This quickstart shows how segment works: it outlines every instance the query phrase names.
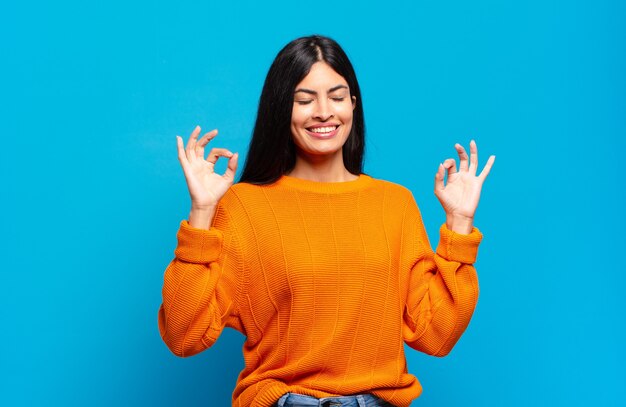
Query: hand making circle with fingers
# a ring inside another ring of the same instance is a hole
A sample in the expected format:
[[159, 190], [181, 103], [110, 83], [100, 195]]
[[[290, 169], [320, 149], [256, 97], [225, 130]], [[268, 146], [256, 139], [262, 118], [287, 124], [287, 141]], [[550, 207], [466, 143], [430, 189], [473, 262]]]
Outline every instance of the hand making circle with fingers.
[[[191, 199], [193, 208], [203, 209], [208, 208], [214, 208], [222, 197], [234, 182], [238, 159], [238, 153], [233, 153], [223, 148], [213, 148], [205, 159], [204, 155], [205, 147], [217, 134], [217, 129], [207, 133], [198, 140], [201, 128], [196, 125], [185, 148], [182, 137], [177, 136], [178, 157], [185, 176]], [[214, 166], [220, 157], [228, 158], [227, 170], [222, 175], [215, 173]]]
[[[457, 216], [470, 219], [473, 219], [480, 197], [481, 189], [485, 179], [489, 173], [495, 160], [495, 156], [491, 155], [480, 174], [476, 175], [478, 167], [478, 152], [476, 143], [473, 139], [470, 143], [470, 156], [468, 157], [467, 153], [463, 146], [457, 143], [455, 147], [459, 156], [459, 167], [457, 172], [456, 161], [451, 158], [441, 163], [435, 176], [435, 194], [439, 200], [447, 216]], [[444, 184], [444, 176], [447, 171], [447, 180]]]

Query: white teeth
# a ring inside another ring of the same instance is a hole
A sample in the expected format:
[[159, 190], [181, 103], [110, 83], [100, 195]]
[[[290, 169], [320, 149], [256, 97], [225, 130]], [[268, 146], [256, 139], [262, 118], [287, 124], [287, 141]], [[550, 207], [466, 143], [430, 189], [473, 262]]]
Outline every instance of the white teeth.
[[321, 127], [313, 128], [310, 130], [311, 132], [320, 133], [328, 133], [333, 131], [338, 127], [336, 126], [332, 126], [328, 127]]

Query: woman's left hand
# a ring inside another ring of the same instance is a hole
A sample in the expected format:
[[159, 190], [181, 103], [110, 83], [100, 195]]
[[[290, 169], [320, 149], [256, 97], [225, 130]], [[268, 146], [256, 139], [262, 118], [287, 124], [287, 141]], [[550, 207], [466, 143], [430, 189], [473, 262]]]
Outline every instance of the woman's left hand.
[[[454, 145], [461, 161], [457, 172], [456, 161], [451, 158], [444, 161], [439, 167], [435, 177], [435, 193], [446, 213], [446, 224], [449, 229], [456, 232], [467, 234], [471, 232], [473, 225], [473, 219], [480, 198], [480, 194], [483, 183], [490, 171], [496, 156], [490, 156], [485, 166], [478, 176], [476, 175], [478, 167], [478, 153], [476, 143], [472, 140], [470, 144], [470, 153], [469, 160], [465, 149], [459, 144]], [[444, 174], [447, 170], [448, 175], [446, 185], [444, 185]]]

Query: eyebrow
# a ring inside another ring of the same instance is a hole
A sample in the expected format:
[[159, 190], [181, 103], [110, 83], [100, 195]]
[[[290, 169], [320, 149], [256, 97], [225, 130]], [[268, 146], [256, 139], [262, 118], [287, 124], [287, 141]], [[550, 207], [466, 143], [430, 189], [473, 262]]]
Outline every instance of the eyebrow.
[[[296, 89], [294, 93], [302, 92], [305, 93], [313, 95], [317, 95], [317, 92], [309, 89], [303, 88], [298, 88], [300, 89]], [[331, 93], [335, 91], [343, 88], [347, 89], [349, 88], [345, 85], [340, 84], [333, 87], [328, 90], [328, 93]]]

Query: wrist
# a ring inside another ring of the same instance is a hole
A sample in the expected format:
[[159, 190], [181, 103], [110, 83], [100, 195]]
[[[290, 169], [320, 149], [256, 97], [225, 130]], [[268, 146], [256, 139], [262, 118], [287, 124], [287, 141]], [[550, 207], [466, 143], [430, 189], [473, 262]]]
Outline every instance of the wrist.
[[469, 217], [461, 215], [450, 214], [446, 214], [446, 227], [450, 230], [456, 233], [463, 234], [470, 234], [473, 229], [473, 217]]
[[209, 212], [213, 212], [217, 209], [217, 204], [214, 204], [200, 205], [193, 202], [191, 204], [191, 211], [198, 212], [198, 213]]
[[216, 211], [216, 207], [197, 207], [192, 205], [188, 221], [190, 226], [194, 228], [207, 230], [209, 229]]

